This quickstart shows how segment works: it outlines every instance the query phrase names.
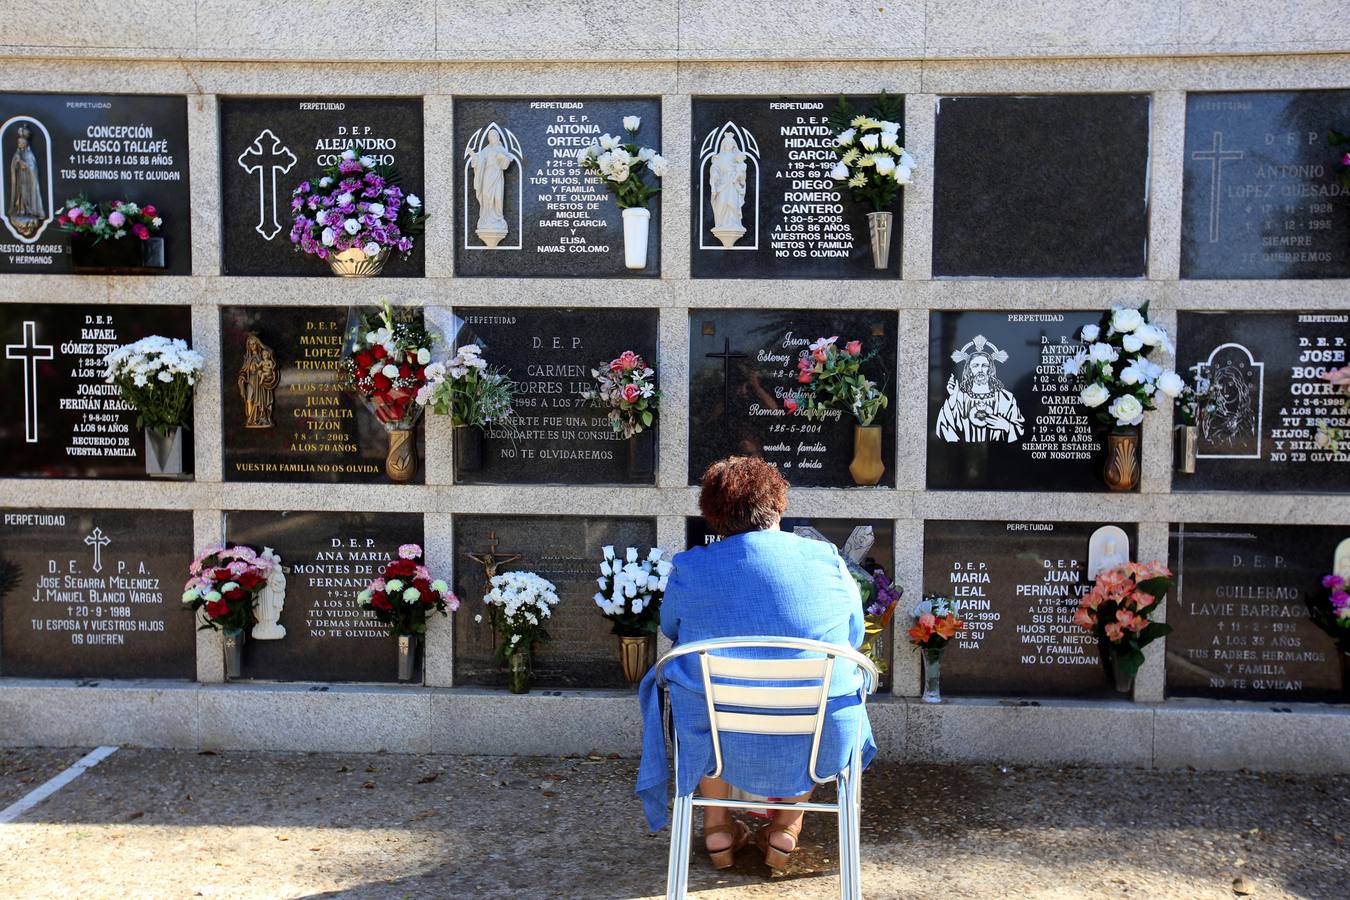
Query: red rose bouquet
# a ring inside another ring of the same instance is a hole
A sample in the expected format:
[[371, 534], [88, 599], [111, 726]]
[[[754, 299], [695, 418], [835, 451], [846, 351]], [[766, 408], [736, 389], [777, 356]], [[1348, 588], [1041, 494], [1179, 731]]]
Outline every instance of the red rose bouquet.
[[608, 417], [614, 432], [621, 432], [626, 439], [652, 426], [655, 420], [659, 396], [654, 384], [655, 372], [638, 354], [626, 349], [620, 356], [592, 371], [593, 376], [599, 384], [599, 389], [585, 392], [582, 398], [598, 405], [609, 408]]
[[204, 610], [205, 615], [201, 630], [241, 631], [254, 623], [254, 600], [266, 585], [268, 576], [281, 560], [268, 548], [260, 554], [245, 546], [220, 547], [212, 546], [201, 551], [189, 566], [190, 577], [184, 587], [182, 602], [194, 611]]
[[801, 391], [785, 398], [784, 407], [790, 413], [799, 413], [809, 419], [824, 419], [830, 409], [847, 410], [861, 426], [868, 427], [889, 403], [883, 388], [862, 374], [862, 367], [877, 356], [875, 352], [865, 355], [860, 341], [848, 341], [842, 349], [837, 344], [838, 336], [820, 337], [797, 362], [798, 383], [804, 386]]
[[432, 363], [432, 347], [436, 340], [423, 323], [420, 310], [401, 310], [396, 314], [386, 299], [377, 314], [360, 314], [348, 337], [348, 353], [344, 361], [349, 384], [388, 430], [412, 428], [424, 408], [415, 401], [419, 391], [428, 383], [427, 366]]
[[460, 602], [444, 580], [434, 579], [422, 560], [422, 548], [416, 544], [406, 544], [399, 547], [397, 559], [386, 564], [379, 575], [357, 598], [360, 607], [374, 612], [378, 620], [389, 626], [391, 635], [425, 635], [428, 612], [435, 611], [444, 616], [459, 608]]
[[1099, 573], [1093, 587], [1083, 598], [1073, 617], [1073, 623], [1096, 634], [1124, 680], [1131, 681], [1145, 660], [1142, 648], [1152, 641], [1169, 633], [1173, 629], [1165, 623], [1151, 621], [1151, 616], [1157, 609], [1172, 586], [1170, 570], [1157, 561], [1144, 565], [1133, 562]]

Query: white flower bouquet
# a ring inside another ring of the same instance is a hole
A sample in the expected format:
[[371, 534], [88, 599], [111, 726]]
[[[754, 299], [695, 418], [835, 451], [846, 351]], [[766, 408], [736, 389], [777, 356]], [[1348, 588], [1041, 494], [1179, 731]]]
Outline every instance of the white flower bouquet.
[[187, 424], [187, 412], [204, 363], [203, 355], [191, 349], [184, 340], [153, 335], [117, 348], [105, 356], [105, 383], [117, 385], [123, 400], [138, 411], [138, 426], [167, 435], [176, 428]]
[[467, 426], [483, 428], [493, 424], [505, 427], [513, 413], [514, 382], [498, 367], [490, 366], [481, 355], [482, 351], [478, 344], [468, 344], [458, 348], [455, 356], [444, 363], [433, 363], [426, 368], [427, 383], [419, 389], [415, 399], [419, 405], [429, 406], [438, 414], [451, 416], [454, 427]]
[[1173, 355], [1174, 347], [1165, 330], [1149, 322], [1147, 302], [1138, 309], [1116, 305], [1104, 314], [1099, 324], [1084, 326], [1080, 335], [1083, 347], [1063, 363], [1063, 373], [1076, 379], [1081, 387], [1080, 402], [1094, 410], [1099, 421], [1117, 428], [1129, 428], [1140, 424], [1146, 412], [1156, 409], [1156, 398], [1160, 394], [1172, 399], [1188, 395], [1190, 389], [1178, 374], [1147, 359], [1157, 348]]
[[[489, 610], [489, 616], [502, 639], [497, 648], [497, 655], [502, 661], [517, 651], [528, 651], [533, 644], [547, 641], [549, 637], [544, 623], [551, 617], [553, 607], [560, 603], [555, 584], [531, 572], [510, 572], [493, 576], [490, 580], [489, 590], [483, 599]], [[480, 615], [475, 617], [475, 621], [483, 621]]]
[[[659, 180], [667, 174], [669, 162], [651, 147], [641, 147], [635, 142], [624, 143], [622, 136], [603, 134], [597, 142], [577, 152], [577, 158], [582, 167], [596, 174], [617, 198], [620, 209], [645, 208], [652, 197], [661, 191], [642, 178], [644, 170]], [[625, 116], [623, 122], [624, 128], [634, 139], [640, 127], [641, 121], [639, 116]]]
[[916, 163], [899, 142], [901, 108], [897, 101], [883, 91], [868, 114], [857, 114], [842, 96], [830, 121], [835, 138], [835, 153], [838, 159], [829, 174], [834, 180], [845, 182], [856, 202], [867, 205], [877, 212], [888, 211], [893, 204], [900, 187], [910, 182]]
[[623, 637], [639, 637], [654, 634], [659, 626], [660, 606], [672, 567], [660, 548], [651, 548], [645, 558], [640, 558], [638, 548], [627, 547], [623, 559], [617, 558], [613, 545], [607, 545], [602, 549], [603, 557], [597, 582], [600, 589], [594, 596], [594, 600], [604, 616], [613, 623], [612, 633]]

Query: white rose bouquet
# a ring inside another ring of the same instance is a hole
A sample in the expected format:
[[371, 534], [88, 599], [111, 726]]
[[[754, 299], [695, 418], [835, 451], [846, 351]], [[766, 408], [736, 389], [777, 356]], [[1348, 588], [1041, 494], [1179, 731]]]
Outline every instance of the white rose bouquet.
[[187, 424], [187, 411], [192, 399], [194, 388], [204, 364], [202, 354], [190, 349], [184, 340], [153, 335], [117, 348], [104, 357], [106, 383], [116, 385], [123, 400], [138, 411], [138, 426], [151, 429], [167, 435], [176, 428]]
[[604, 616], [613, 623], [612, 633], [619, 636], [638, 637], [654, 634], [659, 626], [660, 606], [672, 567], [671, 563], [663, 558], [663, 550], [652, 547], [645, 558], [640, 558], [637, 548], [627, 547], [622, 561], [617, 557], [613, 545], [603, 547], [603, 558], [597, 580], [600, 590], [594, 596], [594, 600]]
[[427, 382], [418, 392], [415, 399], [418, 404], [431, 407], [436, 414], [451, 415], [454, 427], [466, 426], [486, 429], [490, 425], [511, 430], [510, 420], [513, 415], [514, 382], [501, 368], [488, 365], [478, 344], [467, 344], [458, 348], [455, 356], [444, 363], [433, 363], [426, 368]]
[[835, 153], [838, 160], [829, 173], [834, 180], [845, 182], [856, 202], [870, 206], [874, 211], [881, 212], [891, 209], [900, 187], [910, 182], [916, 163], [899, 142], [901, 107], [895, 99], [883, 91], [868, 114], [857, 114], [842, 96], [830, 122], [835, 138]]
[[1133, 427], [1141, 423], [1146, 412], [1156, 409], [1156, 398], [1160, 394], [1173, 400], [1194, 394], [1177, 372], [1158, 365], [1146, 358], [1159, 348], [1169, 355], [1176, 351], [1164, 329], [1148, 322], [1148, 302], [1139, 308], [1114, 306], [1104, 314], [1099, 324], [1084, 326], [1080, 334], [1083, 348], [1063, 362], [1063, 373], [1077, 379], [1081, 387], [1080, 400], [1086, 406], [1094, 410], [1099, 421], [1117, 428]]
[[[533, 644], [547, 641], [549, 637], [544, 623], [551, 617], [552, 610], [560, 601], [554, 584], [532, 572], [510, 572], [491, 577], [488, 593], [482, 598], [489, 608], [489, 616], [502, 639], [497, 648], [498, 658], [504, 662], [513, 652], [528, 651]], [[474, 617], [481, 623], [482, 615]]]
[[[578, 151], [577, 158], [582, 167], [596, 174], [617, 198], [620, 209], [645, 208], [660, 189], [649, 184], [643, 177], [644, 171], [659, 179], [667, 174], [669, 162], [652, 148], [639, 146], [636, 142], [624, 143], [622, 136], [603, 134], [597, 143]], [[623, 120], [624, 129], [635, 139], [641, 122], [639, 116], [625, 116]]]

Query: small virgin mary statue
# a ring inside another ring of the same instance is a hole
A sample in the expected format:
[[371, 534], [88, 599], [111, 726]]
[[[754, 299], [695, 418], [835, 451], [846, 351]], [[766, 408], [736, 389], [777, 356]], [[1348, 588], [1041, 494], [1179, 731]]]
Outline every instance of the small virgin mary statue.
[[10, 183], [6, 213], [13, 228], [25, 238], [33, 238], [39, 231], [47, 217], [39, 184], [39, 175], [36, 157], [31, 147], [31, 131], [27, 124], [20, 124], [17, 130], [17, 146], [9, 167]]
[[728, 133], [723, 136], [718, 152], [711, 160], [709, 178], [714, 225], [711, 231], [726, 248], [731, 248], [746, 231], [742, 221], [742, 211], [746, 193], [747, 162], [745, 154], [740, 151], [732, 134]]

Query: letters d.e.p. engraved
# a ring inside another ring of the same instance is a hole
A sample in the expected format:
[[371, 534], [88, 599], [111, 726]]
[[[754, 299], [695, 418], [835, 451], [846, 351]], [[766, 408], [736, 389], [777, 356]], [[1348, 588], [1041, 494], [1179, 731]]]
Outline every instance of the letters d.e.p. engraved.
[[273, 407], [276, 388], [279, 378], [275, 354], [258, 336], [256, 332], [249, 332], [246, 340], [244, 361], [239, 372], [237, 382], [244, 406], [246, 428], [273, 428]]

